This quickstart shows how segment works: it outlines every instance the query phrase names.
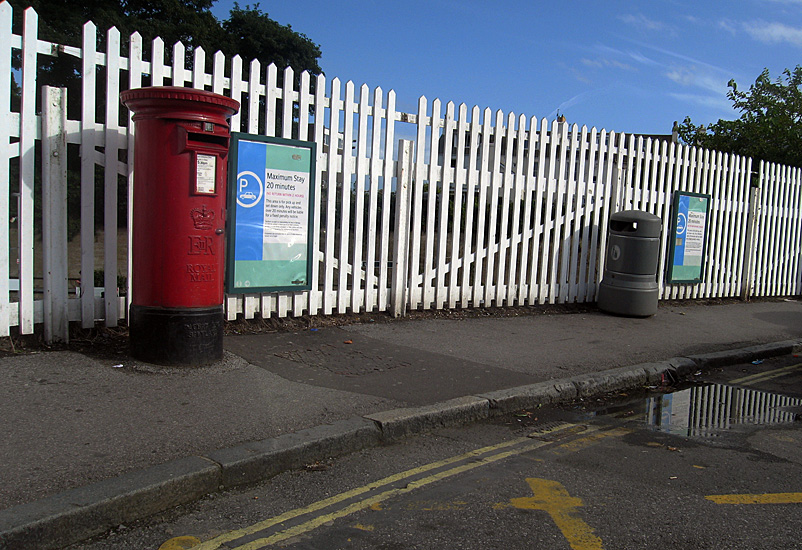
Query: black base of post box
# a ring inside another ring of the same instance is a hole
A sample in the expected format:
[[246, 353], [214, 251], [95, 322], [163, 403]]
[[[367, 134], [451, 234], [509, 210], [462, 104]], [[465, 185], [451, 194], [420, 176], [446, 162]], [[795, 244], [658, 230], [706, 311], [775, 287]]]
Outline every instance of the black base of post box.
[[166, 308], [132, 305], [130, 309], [129, 325], [130, 347], [132, 356], [137, 359], [155, 364], [183, 366], [202, 366], [221, 360], [223, 356], [223, 329], [224, 317], [222, 305], [208, 308]]

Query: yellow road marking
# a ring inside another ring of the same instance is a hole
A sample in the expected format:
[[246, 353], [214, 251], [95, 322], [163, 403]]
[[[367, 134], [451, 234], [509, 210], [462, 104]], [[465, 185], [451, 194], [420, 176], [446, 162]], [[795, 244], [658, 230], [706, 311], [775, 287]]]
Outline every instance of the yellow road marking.
[[570, 453], [574, 453], [579, 451], [594, 444], [600, 440], [605, 438], [622, 436], [632, 432], [631, 428], [620, 427], [601, 432], [591, 434], [587, 436], [570, 441], [552, 449], [550, 453], [562, 456]]
[[571, 497], [563, 485], [556, 481], [537, 478], [528, 478], [527, 481], [533, 493], [534, 497], [515, 498], [510, 501], [511, 505], [519, 509], [540, 510], [547, 512], [569, 543], [572, 550], [603, 550], [602, 540], [594, 534], [594, 530], [579, 517], [576, 509], [583, 506], [582, 499], [575, 497]]
[[742, 494], [720, 495], [711, 495], [704, 497], [717, 504], [798, 504], [802, 503], [802, 493], [771, 493], [769, 494]]
[[[383, 502], [393, 497], [405, 494], [440, 480], [548, 445], [553, 445], [555, 441], [536, 440], [529, 438], [518, 438], [500, 444], [486, 447], [453, 457], [401, 472], [369, 484], [285, 513], [245, 528], [227, 533], [199, 545], [195, 550], [216, 550], [224, 544], [247, 536], [254, 535], [287, 521], [320, 511], [326, 508], [363, 495], [361, 499], [333, 512], [314, 517], [302, 523], [240, 546], [232, 547], [238, 550], [257, 550], [302, 534], [335, 520], [365, 509], [381, 510]], [[421, 474], [446, 467], [452, 467], [409, 482], [403, 487], [392, 488], [367, 497], [367, 493]], [[593, 442], [598, 441], [597, 428], [588, 428], [585, 438]], [[559, 431], [574, 426], [566, 423], [550, 431]], [[611, 429], [610, 435], [619, 435], [626, 432]], [[571, 447], [573, 451], [585, 446]], [[568, 442], [563, 446], [569, 446], [574, 442]]]
[[787, 373], [802, 367], [802, 363], [797, 364], [747, 376], [729, 381], [729, 383], [734, 384], [748, 385], [769, 380], [783, 376]]
[[369, 498], [354, 503], [340, 510], [319, 516], [297, 526], [264, 538], [255, 540], [247, 544], [235, 547], [238, 550], [259, 550], [265, 547], [305, 533], [335, 520], [352, 514], [394, 497], [405, 494], [440, 480], [523, 453], [533, 450], [551, 443], [544, 441], [535, 441], [522, 447], [492, 455], [423, 478], [409, 483], [403, 488], [391, 489]]
[[197, 547], [202, 542], [198, 538], [191, 536], [182, 536], [178, 537], [172, 538], [163, 543], [159, 548], [159, 550], [186, 550]]
[[[317, 502], [305, 507], [292, 510], [278, 516], [239, 530], [232, 531], [206, 542], [199, 546], [196, 550], [214, 550], [220, 547], [224, 543], [253, 534], [273, 526], [306, 514], [312, 513], [366, 493], [370, 491], [399, 481], [406, 478], [478, 456], [527, 442], [532, 442], [527, 438], [517, 438], [503, 443], [474, 450], [464, 454], [439, 461], [398, 473], [361, 487], [331, 497]], [[372, 502], [380, 509], [380, 501]]]

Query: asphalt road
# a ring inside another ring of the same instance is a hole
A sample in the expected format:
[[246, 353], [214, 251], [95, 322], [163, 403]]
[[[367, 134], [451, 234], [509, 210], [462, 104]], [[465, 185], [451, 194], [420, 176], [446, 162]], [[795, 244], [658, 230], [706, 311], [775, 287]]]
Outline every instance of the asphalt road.
[[557, 410], [538, 409], [465, 427], [440, 431], [283, 474], [258, 486], [214, 496], [139, 524], [123, 527], [106, 536], [73, 549], [250, 549], [278, 546], [297, 549], [506, 548], [574, 549], [578, 550], [671, 548], [678, 549], [802, 548], [802, 358], [787, 356], [755, 364], [738, 365], [715, 371], [672, 393], [615, 395]]

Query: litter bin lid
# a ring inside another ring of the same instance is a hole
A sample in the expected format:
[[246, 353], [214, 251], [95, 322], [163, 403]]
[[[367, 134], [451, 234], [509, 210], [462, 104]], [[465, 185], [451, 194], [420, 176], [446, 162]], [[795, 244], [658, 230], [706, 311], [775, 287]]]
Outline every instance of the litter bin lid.
[[612, 214], [610, 218], [610, 231], [617, 233], [647, 238], [660, 237], [662, 226], [662, 222], [661, 218], [653, 214], [647, 212], [636, 210], [628, 210]]

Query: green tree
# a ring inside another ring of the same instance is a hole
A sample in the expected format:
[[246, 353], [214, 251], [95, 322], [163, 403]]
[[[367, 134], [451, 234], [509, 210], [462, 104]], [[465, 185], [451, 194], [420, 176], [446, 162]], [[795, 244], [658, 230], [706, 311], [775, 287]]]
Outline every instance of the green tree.
[[785, 69], [782, 77], [772, 80], [766, 68], [747, 91], [740, 90], [734, 80], [730, 80], [727, 96], [733, 103], [733, 108], [741, 113], [740, 119], [732, 120], [723, 120], [707, 125], [694, 125], [688, 116], [679, 127], [679, 136], [686, 144], [738, 154], [777, 163], [802, 167], [802, 66], [798, 65], [793, 70]]
[[322, 72], [317, 61], [321, 55], [320, 47], [303, 34], [292, 30], [291, 25], [281, 25], [260, 10], [258, 2], [253, 8], [249, 5], [242, 9], [236, 1], [228, 19], [222, 23], [225, 45], [220, 49], [230, 55], [238, 54], [245, 60], [258, 59], [263, 62], [274, 63], [279, 69], [290, 66], [297, 72], [307, 71], [316, 75]]
[[[274, 21], [256, 5], [243, 8], [235, 4], [228, 19], [221, 22], [210, 12], [215, 0], [8, 0], [14, 9], [15, 29], [21, 29], [24, 9], [31, 7], [39, 14], [39, 35], [41, 39], [55, 43], [79, 47], [82, 43], [83, 24], [91, 19], [98, 29], [98, 47], [103, 51], [107, 28], [116, 27], [121, 33], [123, 55], [127, 55], [127, 39], [133, 32], [139, 32], [143, 40], [145, 56], [149, 55], [149, 42], [160, 36], [168, 49], [179, 40], [187, 47], [189, 60], [191, 48], [202, 47], [209, 57], [219, 50], [230, 56], [239, 54], [246, 63], [255, 58], [265, 65], [274, 63], [281, 68], [290, 65], [299, 73], [305, 70], [315, 75], [322, 72], [318, 63], [321, 53], [319, 46], [304, 35]], [[39, 56], [38, 84], [68, 88], [68, 115], [74, 119], [80, 117], [81, 93], [80, 60], [70, 55]], [[77, 232], [80, 207], [78, 148], [70, 146], [68, 205], [71, 237]], [[96, 197], [96, 219], [99, 224], [103, 220], [102, 180], [99, 176]], [[12, 80], [13, 108], [18, 109], [20, 87]], [[118, 212], [119, 224], [125, 224], [127, 212], [125, 202], [121, 200]], [[100, 91], [96, 107], [100, 117], [104, 109], [105, 99]], [[126, 197], [125, 180], [120, 179], [119, 197]], [[12, 65], [18, 70], [21, 65], [21, 57], [18, 51]], [[125, 80], [119, 84], [125, 89]]]
[[[215, 0], [81, 0], [9, 0], [15, 10], [15, 18], [21, 23], [23, 10], [30, 6], [40, 15], [40, 37], [47, 41], [75, 46], [81, 46], [83, 24], [91, 19], [98, 28], [100, 41], [104, 40], [105, 31], [113, 26], [119, 30], [124, 42], [135, 31], [139, 32], [145, 44], [160, 36], [168, 47], [179, 41], [189, 48], [201, 47], [210, 55], [219, 50], [231, 56], [238, 54], [247, 62], [255, 58], [266, 64], [274, 63], [281, 68], [290, 65], [298, 72], [306, 70], [314, 74], [322, 73], [318, 63], [321, 53], [319, 46], [304, 35], [296, 32], [288, 25], [280, 25], [259, 9], [259, 4], [242, 8], [236, 2], [227, 20], [221, 22], [210, 12]], [[78, 78], [76, 61], [68, 56], [60, 56], [51, 59], [42, 69], [43, 83], [63, 86]]]

